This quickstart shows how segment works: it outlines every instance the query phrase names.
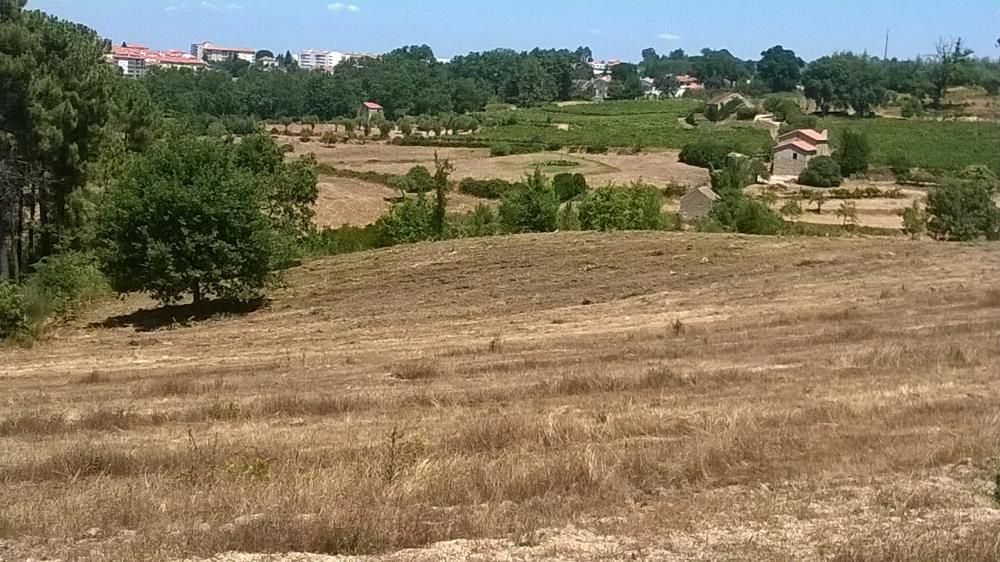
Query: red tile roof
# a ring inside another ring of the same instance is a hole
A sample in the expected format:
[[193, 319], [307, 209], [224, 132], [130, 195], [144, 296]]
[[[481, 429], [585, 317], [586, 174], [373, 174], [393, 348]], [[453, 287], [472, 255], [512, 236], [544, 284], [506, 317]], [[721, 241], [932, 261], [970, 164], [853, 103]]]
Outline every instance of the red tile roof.
[[783, 135], [779, 136], [779, 141], [790, 139], [796, 137], [802, 138], [814, 144], [829, 143], [828, 133], [826, 130], [822, 131], [817, 131], [813, 129], [798, 129], [789, 132]]
[[791, 139], [780, 142], [776, 147], [775, 152], [787, 149], [795, 149], [808, 154], [816, 153], [818, 150], [815, 145], [803, 140], [795, 139]]
[[366, 108], [374, 110], [382, 110], [383, 108], [382, 106], [377, 103], [368, 101], [370, 102], [364, 102], [363, 104]]
[[257, 52], [254, 49], [242, 47], [229, 47], [216, 45], [209, 43], [199, 45], [205, 50], [231, 52], [253, 53]]

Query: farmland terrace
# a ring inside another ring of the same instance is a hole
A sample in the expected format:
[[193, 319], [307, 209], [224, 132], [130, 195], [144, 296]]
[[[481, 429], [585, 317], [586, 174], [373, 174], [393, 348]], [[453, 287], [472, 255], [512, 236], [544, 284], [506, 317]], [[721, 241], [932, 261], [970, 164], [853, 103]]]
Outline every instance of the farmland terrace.
[[187, 309], [142, 310], [153, 305], [139, 297], [99, 305], [33, 348], [0, 350], [0, 560], [45, 557], [129, 560], [203, 559], [234, 550], [217, 560], [274, 560], [260, 553], [318, 552], [287, 559], [324, 561], [323, 554], [371, 555], [373, 560], [516, 559], [997, 560], [1000, 514], [992, 497], [1000, 439], [1000, 275], [997, 247], [884, 239], [760, 238], [672, 233], [606, 234], [570, 233], [489, 238], [414, 245], [313, 261], [287, 273], [284, 285], [255, 310], [211, 315]]

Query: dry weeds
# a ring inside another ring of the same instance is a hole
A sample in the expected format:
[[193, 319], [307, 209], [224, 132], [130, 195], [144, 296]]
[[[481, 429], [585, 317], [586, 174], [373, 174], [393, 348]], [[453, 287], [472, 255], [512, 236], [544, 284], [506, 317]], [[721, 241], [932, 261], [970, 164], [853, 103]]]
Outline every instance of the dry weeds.
[[[202, 558], [229, 551], [366, 555], [385, 560], [688, 559], [996, 560], [1000, 514], [991, 496], [1000, 439], [998, 277], [1000, 252], [988, 245], [951, 245], [877, 239], [835, 240], [657, 234], [537, 235], [417, 245], [308, 263], [294, 271], [268, 307], [248, 314], [148, 332], [101, 322], [148, 305], [140, 299], [109, 303], [30, 350], [4, 350], [0, 370], [0, 559], [55, 557], [112, 560]], [[230, 555], [219, 560], [264, 560], [266, 556]]]

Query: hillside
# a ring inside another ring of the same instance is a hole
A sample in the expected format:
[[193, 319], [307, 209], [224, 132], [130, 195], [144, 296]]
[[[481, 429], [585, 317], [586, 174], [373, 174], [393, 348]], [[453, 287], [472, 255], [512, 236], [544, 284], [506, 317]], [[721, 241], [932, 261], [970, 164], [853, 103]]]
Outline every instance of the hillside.
[[995, 539], [1000, 515], [991, 497], [1000, 439], [998, 377], [1000, 373], [1000, 256], [995, 247], [877, 239], [768, 238], [670, 233], [602, 234], [567, 233], [467, 240], [399, 247], [315, 261], [291, 271], [268, 303], [253, 311], [200, 319], [188, 308], [143, 313], [144, 299], [109, 302], [66, 325], [34, 348], [0, 350], [0, 488], [0, 559], [79, 556], [101, 560], [207, 558], [219, 552], [378, 554], [394, 560], [532, 559], [684, 559], [993, 560], [1000, 555]]

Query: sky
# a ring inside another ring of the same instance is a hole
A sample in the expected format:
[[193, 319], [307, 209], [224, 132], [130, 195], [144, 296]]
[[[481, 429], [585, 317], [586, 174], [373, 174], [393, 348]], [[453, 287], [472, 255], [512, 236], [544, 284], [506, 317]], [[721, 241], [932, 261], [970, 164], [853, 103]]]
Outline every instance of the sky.
[[962, 38], [979, 56], [1000, 57], [996, 42], [1000, 34], [1000, 0], [652, 0], [343, 0], [29, 0], [28, 6], [86, 24], [116, 42], [127, 41], [160, 49], [189, 47], [193, 42], [208, 41], [224, 45], [293, 52], [309, 48], [378, 53], [409, 44], [429, 44], [439, 58], [500, 47], [524, 50], [538, 46], [574, 49], [583, 44], [591, 47], [596, 59], [639, 60], [641, 50], [650, 46], [663, 54], [679, 47], [692, 54], [705, 47], [726, 48], [741, 58], [758, 58], [760, 52], [778, 43], [795, 51], [808, 61], [831, 52], [849, 50], [881, 55], [889, 29], [889, 57], [909, 58], [932, 53], [939, 38]]

